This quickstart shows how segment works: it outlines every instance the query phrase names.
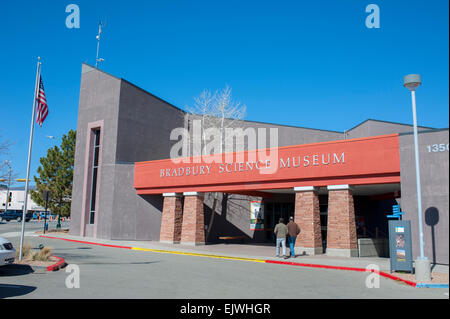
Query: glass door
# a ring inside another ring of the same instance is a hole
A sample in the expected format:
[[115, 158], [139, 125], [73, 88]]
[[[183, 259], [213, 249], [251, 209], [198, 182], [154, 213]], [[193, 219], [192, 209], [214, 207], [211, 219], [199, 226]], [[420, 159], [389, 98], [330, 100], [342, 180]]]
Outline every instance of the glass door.
[[283, 218], [285, 224], [289, 223], [289, 217], [294, 215], [294, 207], [295, 207], [293, 203], [271, 203], [267, 205], [268, 211], [267, 209], [268, 224], [268, 238], [271, 242], [276, 243], [276, 237], [273, 232], [275, 225], [279, 223], [279, 218]]

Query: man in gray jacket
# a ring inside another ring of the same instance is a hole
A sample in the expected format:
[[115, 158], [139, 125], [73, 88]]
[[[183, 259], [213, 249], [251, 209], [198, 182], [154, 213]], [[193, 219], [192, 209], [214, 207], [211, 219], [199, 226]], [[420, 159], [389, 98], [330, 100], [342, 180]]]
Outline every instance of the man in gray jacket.
[[280, 251], [280, 244], [282, 245], [283, 251], [283, 255], [284, 259], [287, 259], [286, 252], [286, 237], [288, 233], [288, 228], [284, 223], [284, 219], [280, 218], [278, 223], [275, 227], [274, 232], [276, 236], [276, 257], [280, 257], [279, 253]]

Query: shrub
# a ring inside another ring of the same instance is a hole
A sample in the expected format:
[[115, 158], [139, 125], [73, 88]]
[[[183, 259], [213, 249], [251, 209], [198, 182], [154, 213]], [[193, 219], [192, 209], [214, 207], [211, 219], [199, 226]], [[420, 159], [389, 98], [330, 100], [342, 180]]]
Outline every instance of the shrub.
[[44, 247], [38, 252], [33, 254], [32, 259], [35, 261], [48, 261], [51, 256], [51, 248], [49, 247]]
[[[28, 259], [32, 257], [32, 248], [30, 244], [26, 243], [24, 243], [22, 249], [22, 259]], [[19, 248], [16, 252], [16, 258], [18, 258], [20, 253]]]
[[[50, 247], [44, 247], [37, 252], [33, 252], [33, 250], [30, 244], [24, 243], [22, 251], [22, 258], [23, 260], [42, 261], [47, 261], [50, 259], [51, 255], [52, 252]], [[19, 250], [17, 250], [16, 253], [16, 258], [20, 257], [19, 256]]]

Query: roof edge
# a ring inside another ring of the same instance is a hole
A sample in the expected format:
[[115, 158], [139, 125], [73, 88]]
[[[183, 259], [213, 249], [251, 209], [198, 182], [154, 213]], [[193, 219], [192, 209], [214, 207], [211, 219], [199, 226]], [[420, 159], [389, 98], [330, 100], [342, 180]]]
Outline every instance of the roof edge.
[[[288, 127], [319, 131], [326, 132], [339, 133], [343, 134], [347, 132], [347, 133], [353, 130], [367, 122], [371, 121], [384, 123], [391, 124], [407, 126], [411, 127], [414, 125], [402, 123], [382, 120], [373, 119], [369, 118], [353, 127], [347, 130], [342, 131], [338, 131], [306, 127], [284, 124], [279, 124], [275, 123], [258, 121], [250, 120], [241, 120], [247, 122]], [[82, 73], [85, 73], [93, 71], [99, 71], [107, 75], [124, 82], [145, 93], [155, 98], [176, 109], [188, 115], [188, 112], [159, 97], [136, 85], [127, 80], [113, 75], [109, 73], [99, 69], [85, 62], [82, 62]], [[440, 130], [432, 127], [423, 126], [417, 126], [420, 128], [431, 130]]]
[[[443, 128], [439, 129], [432, 129], [419, 131], [417, 132], [418, 134], [431, 133], [443, 131], [447, 131], [450, 129], [448, 128]], [[401, 132], [403, 133], [399, 133], [398, 132], [399, 136], [412, 135], [415, 133], [413, 132]]]
[[[353, 127], [345, 131], [348, 132], [360, 126], [369, 121], [378, 122], [390, 124], [400, 125], [412, 127], [414, 125], [402, 123], [389, 121], [373, 119], [369, 118]], [[424, 126], [417, 126], [421, 128], [422, 128], [435, 130], [436, 128]]]

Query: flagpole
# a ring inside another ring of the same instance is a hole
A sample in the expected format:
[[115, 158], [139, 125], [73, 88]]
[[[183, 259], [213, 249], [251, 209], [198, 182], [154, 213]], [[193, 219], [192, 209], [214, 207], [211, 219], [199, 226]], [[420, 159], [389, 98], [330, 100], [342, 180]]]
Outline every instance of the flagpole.
[[29, 145], [27, 164], [27, 168], [24, 198], [24, 204], [22, 220], [21, 235], [20, 244], [19, 257], [19, 261], [23, 260], [22, 259], [23, 245], [25, 225], [25, 222], [27, 211], [28, 188], [31, 158], [34, 127], [34, 123], [36, 104], [36, 100], [38, 92], [40, 75], [40, 67], [41, 63], [40, 61], [40, 57], [38, 57], [36, 76], [34, 96], [33, 102], [33, 106], [31, 124], [30, 132]]

